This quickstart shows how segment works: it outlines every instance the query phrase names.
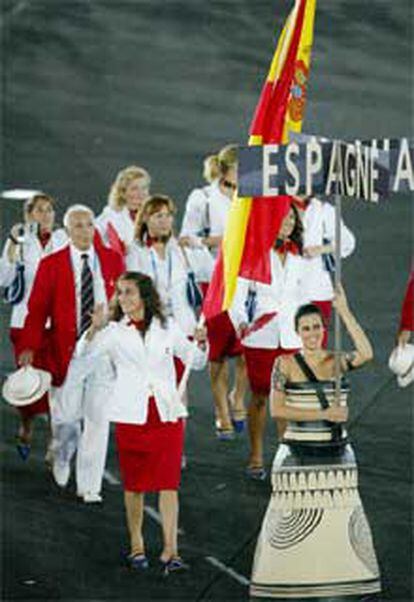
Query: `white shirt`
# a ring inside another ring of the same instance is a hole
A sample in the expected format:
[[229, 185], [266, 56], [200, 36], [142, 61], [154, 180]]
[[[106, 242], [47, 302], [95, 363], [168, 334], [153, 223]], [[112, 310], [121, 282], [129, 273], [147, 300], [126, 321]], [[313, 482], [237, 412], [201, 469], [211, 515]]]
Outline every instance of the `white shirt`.
[[[37, 235], [28, 228], [26, 228], [24, 240], [22, 245], [24, 269], [25, 292], [22, 301], [12, 306], [10, 325], [11, 328], [23, 328], [25, 319], [27, 315], [27, 306], [34, 281], [40, 261], [43, 257], [61, 248], [66, 245], [68, 239], [64, 230], [60, 229], [53, 232], [49, 241], [45, 248], [42, 247]], [[0, 287], [8, 287], [14, 279], [16, 267], [16, 263], [9, 261], [8, 252], [10, 241], [6, 241], [0, 261]]]
[[87, 251], [82, 251], [78, 249], [70, 242], [70, 254], [73, 271], [74, 272], [76, 305], [77, 329], [79, 333], [81, 318], [81, 275], [83, 263], [82, 255], [87, 254], [88, 256], [88, 265], [92, 272], [93, 279], [94, 299], [94, 305], [103, 303], [106, 308], [107, 304], [107, 299], [104, 281], [102, 275], [98, 257], [93, 247], [90, 247]]
[[[205, 236], [206, 229], [209, 236], [223, 236], [231, 204], [231, 200], [220, 190], [219, 184], [219, 180], [216, 180], [208, 186], [201, 188], [194, 189], [190, 194], [187, 200], [180, 237], [181, 236], [188, 236], [196, 238]], [[213, 254], [217, 253], [214, 250]]]
[[[303, 220], [304, 230], [304, 248], [312, 246], [319, 246], [323, 244], [323, 239], [328, 239], [334, 246], [335, 242], [335, 209], [329, 202], [323, 202], [313, 197], [305, 211]], [[321, 301], [332, 300], [334, 296], [334, 291], [330, 274], [324, 267], [324, 263], [321, 255], [313, 258], [305, 258], [305, 265], [304, 286], [305, 292], [308, 298], [313, 301]], [[355, 248], [355, 237], [341, 219], [341, 257], [345, 258], [352, 254]]]
[[[170, 421], [176, 422], [178, 418], [187, 416], [187, 411], [178, 394], [173, 356], [179, 357], [185, 364], [189, 363], [193, 369], [202, 370], [206, 364], [207, 354], [198, 347], [196, 343], [190, 342], [175, 322], [170, 319], [164, 328], [158, 319], [154, 318], [144, 338], [140, 332], [132, 325], [128, 325], [129, 320], [125, 317], [119, 322], [112, 322], [97, 334], [90, 343], [84, 335], [77, 344], [76, 357], [79, 364], [79, 371], [84, 379], [88, 369], [92, 371], [103, 355], [107, 354], [115, 367], [115, 379], [112, 390], [105, 400], [109, 407], [109, 419], [114, 422], [121, 422], [137, 424], [143, 424], [147, 421], [149, 397], [153, 395], [162, 422]], [[77, 369], [74, 365], [74, 376]]]
[[295, 349], [301, 347], [301, 341], [294, 328], [294, 316], [298, 308], [309, 301], [303, 287], [303, 280], [305, 265], [302, 257], [288, 253], [283, 265], [278, 255], [272, 248], [270, 253], [271, 269], [271, 284], [266, 284], [250, 281], [239, 277], [233, 304], [229, 312], [230, 317], [236, 329], [243, 323], [249, 324], [245, 303], [248, 295], [249, 287], [256, 291], [256, 310], [252, 323], [265, 314], [276, 312], [275, 316], [263, 326], [242, 339], [242, 344], [247, 347], [270, 349], [281, 347], [285, 349]]
[[[142, 272], [151, 277], [160, 296], [167, 314], [173, 317], [187, 336], [193, 335], [197, 320], [193, 309], [187, 300], [187, 290], [188, 272], [193, 270], [197, 282], [209, 282], [214, 264], [210, 254], [205, 247], [181, 249], [176, 240], [172, 237], [168, 242], [165, 249], [165, 258], [160, 257], [154, 248], [141, 245], [135, 241], [131, 246], [126, 258], [126, 265], [129, 270]], [[188, 260], [189, 265], [186, 264], [184, 253]]]

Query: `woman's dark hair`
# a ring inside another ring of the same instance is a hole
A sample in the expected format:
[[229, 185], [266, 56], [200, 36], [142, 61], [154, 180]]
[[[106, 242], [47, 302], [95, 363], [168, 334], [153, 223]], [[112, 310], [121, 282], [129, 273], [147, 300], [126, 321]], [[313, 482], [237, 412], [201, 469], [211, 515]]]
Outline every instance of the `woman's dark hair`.
[[295, 331], [298, 331], [299, 323], [301, 318], [305, 316], [312, 315], [318, 315], [321, 319], [322, 323], [325, 325], [324, 317], [319, 307], [313, 303], [309, 303], [299, 307], [294, 317]]
[[303, 232], [304, 230], [302, 220], [299, 214], [297, 207], [291, 202], [291, 207], [295, 215], [295, 225], [291, 234], [290, 233], [289, 239], [294, 242], [297, 246], [301, 255], [303, 251]]
[[[117, 283], [126, 281], [133, 282], [139, 291], [142, 300], [144, 304], [144, 313], [145, 331], [147, 331], [154, 316], [159, 319], [164, 328], [167, 320], [163, 310], [161, 299], [155, 287], [151, 278], [143, 273], [131, 271], [127, 271], [119, 277]], [[117, 290], [110, 303], [110, 313], [112, 321], [120, 321], [124, 315], [119, 303]]]

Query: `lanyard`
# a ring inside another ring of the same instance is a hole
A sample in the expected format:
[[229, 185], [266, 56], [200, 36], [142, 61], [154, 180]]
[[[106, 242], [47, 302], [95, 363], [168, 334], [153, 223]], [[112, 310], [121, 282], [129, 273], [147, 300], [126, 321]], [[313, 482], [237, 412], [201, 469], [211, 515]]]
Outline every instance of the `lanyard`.
[[[172, 277], [172, 254], [170, 249], [168, 249], [167, 254], [167, 281], [166, 285], [162, 286], [165, 292], [165, 304], [167, 312], [167, 315], [171, 316], [173, 312], [171, 295]], [[150, 248], [150, 256], [152, 271], [153, 271], [155, 286], [159, 291], [161, 287], [157, 265], [157, 261], [156, 252], [153, 248]]]
[[[154, 280], [157, 287], [161, 285], [159, 278], [158, 270], [157, 265], [156, 251], [152, 248], [150, 248], [150, 255], [151, 265], [154, 276]], [[166, 291], [170, 291], [172, 283], [172, 255], [169, 249], [167, 252], [167, 284], [165, 287]]]

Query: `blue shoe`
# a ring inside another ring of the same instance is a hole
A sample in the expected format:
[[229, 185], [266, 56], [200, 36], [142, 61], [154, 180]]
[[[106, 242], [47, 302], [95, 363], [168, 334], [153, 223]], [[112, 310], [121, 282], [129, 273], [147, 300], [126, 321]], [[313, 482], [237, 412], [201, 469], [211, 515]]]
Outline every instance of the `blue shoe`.
[[267, 474], [265, 468], [260, 466], [254, 467], [249, 466], [248, 468], [247, 466], [245, 473], [248, 478], [252, 480], [262, 481], [266, 479]]
[[245, 419], [241, 420], [237, 420], [233, 419], [232, 422], [235, 432], [239, 434], [240, 433], [242, 433], [245, 429], [246, 424], [246, 420]]
[[19, 455], [22, 460], [25, 461], [27, 460], [30, 454], [31, 450], [31, 445], [26, 443], [19, 442], [16, 444], [16, 448]]
[[127, 563], [129, 567], [133, 570], [140, 571], [146, 571], [149, 567], [149, 563], [147, 558], [143, 552], [139, 554], [131, 555], [127, 556]]
[[161, 568], [164, 576], [168, 576], [171, 573], [177, 572], [181, 572], [185, 571], [189, 569], [189, 565], [183, 562], [182, 557], [175, 556], [166, 561], [161, 561]]

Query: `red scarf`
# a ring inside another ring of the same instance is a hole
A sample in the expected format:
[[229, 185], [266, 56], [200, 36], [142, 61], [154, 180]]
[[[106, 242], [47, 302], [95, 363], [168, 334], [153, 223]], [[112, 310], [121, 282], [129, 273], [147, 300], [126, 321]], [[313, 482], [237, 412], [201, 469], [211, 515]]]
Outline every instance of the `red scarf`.
[[51, 232], [46, 231], [42, 232], [39, 231], [38, 236], [39, 241], [43, 249], [46, 247], [49, 242], [51, 238]]
[[300, 210], [305, 211], [309, 205], [311, 201], [311, 197], [302, 199], [298, 197], [293, 197], [292, 200], [293, 204]]
[[294, 255], [298, 255], [299, 253], [299, 249], [296, 243], [290, 240], [291, 239], [283, 240], [278, 239], [276, 242], [275, 248], [276, 252], [277, 252], [283, 255], [284, 254], [290, 253]]
[[145, 237], [145, 244], [147, 247], [151, 247], [156, 243], [161, 242], [165, 244], [169, 240], [162, 236], [160, 237], [151, 237], [148, 232]]
[[145, 329], [145, 321], [144, 319], [140, 320], [136, 320], [130, 319], [128, 323], [127, 324], [128, 326], [133, 325], [137, 330], [142, 331]]
[[138, 211], [139, 210], [128, 209], [130, 217], [133, 222], [135, 222]]

